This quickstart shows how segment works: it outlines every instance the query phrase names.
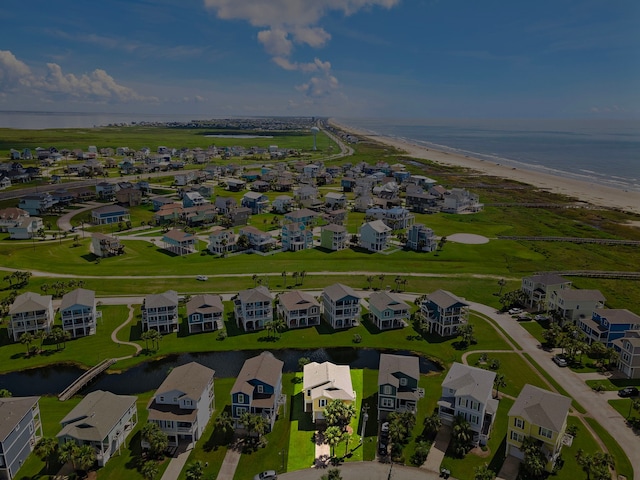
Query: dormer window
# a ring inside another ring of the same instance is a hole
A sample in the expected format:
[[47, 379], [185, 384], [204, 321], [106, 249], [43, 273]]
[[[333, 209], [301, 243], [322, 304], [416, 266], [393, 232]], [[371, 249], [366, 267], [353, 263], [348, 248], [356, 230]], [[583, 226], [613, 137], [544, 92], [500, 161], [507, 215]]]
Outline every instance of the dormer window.
[[407, 379], [408, 378], [402, 377], [399, 382], [400, 386], [406, 386], [408, 382]]
[[261, 394], [264, 393], [264, 386], [262, 385], [258, 385], [257, 388], [257, 392]]

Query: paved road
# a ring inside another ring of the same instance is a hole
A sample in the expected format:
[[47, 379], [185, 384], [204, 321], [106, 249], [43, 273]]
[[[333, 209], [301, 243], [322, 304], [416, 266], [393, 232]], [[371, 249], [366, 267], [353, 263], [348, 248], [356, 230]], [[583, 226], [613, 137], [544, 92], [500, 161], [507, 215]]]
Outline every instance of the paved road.
[[[338, 467], [344, 480], [435, 480], [439, 479], [439, 474], [417, 468], [373, 462], [349, 462]], [[326, 473], [328, 469], [321, 469], [309, 468], [311, 469], [301, 470], [278, 475], [279, 480], [319, 480], [322, 475]], [[448, 478], [455, 480], [453, 476]]]
[[627, 425], [624, 419], [606, 401], [613, 396], [609, 394], [599, 394], [594, 392], [585, 382], [582, 376], [566, 368], [557, 367], [552, 361], [553, 352], [549, 352], [542, 349], [538, 341], [516, 321], [507, 314], [499, 314], [493, 308], [473, 302], [469, 302], [472, 309], [490, 317], [498, 323], [520, 346], [523, 352], [527, 353], [559, 383], [566, 391], [572, 397], [582, 405], [592, 417], [614, 437], [627, 455], [634, 469], [636, 476], [640, 476], [640, 438]]

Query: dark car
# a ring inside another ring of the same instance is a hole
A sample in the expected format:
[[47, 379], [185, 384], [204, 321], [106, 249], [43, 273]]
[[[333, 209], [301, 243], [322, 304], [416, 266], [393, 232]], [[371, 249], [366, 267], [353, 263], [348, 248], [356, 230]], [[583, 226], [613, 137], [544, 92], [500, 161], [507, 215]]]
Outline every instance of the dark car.
[[625, 397], [638, 396], [639, 392], [638, 388], [631, 386], [622, 389], [618, 391], [618, 395], [621, 397]]

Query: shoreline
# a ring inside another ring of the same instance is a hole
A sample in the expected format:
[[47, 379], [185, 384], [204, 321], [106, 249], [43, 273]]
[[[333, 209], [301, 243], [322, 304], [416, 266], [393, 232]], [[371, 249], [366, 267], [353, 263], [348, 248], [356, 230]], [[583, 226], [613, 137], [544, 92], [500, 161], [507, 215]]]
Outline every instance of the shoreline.
[[592, 205], [619, 210], [640, 215], [640, 192], [618, 189], [591, 182], [574, 179], [526, 169], [519, 169], [511, 166], [499, 164], [473, 157], [428, 148], [406, 140], [383, 135], [374, 135], [360, 129], [341, 124], [333, 119], [329, 119], [329, 124], [353, 135], [390, 146], [404, 152], [408, 156], [444, 165], [462, 167], [488, 175], [511, 180], [531, 185], [539, 189], [567, 196]]

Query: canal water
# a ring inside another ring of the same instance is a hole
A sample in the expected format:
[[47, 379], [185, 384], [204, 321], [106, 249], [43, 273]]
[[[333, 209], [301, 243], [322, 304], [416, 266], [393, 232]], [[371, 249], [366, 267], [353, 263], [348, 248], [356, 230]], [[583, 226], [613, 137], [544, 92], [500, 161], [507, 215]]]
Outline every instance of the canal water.
[[[234, 351], [195, 353], [172, 355], [156, 360], [146, 362], [119, 373], [106, 373], [99, 376], [79, 393], [84, 394], [97, 390], [106, 390], [116, 394], [131, 395], [157, 389], [172, 368], [194, 361], [213, 369], [217, 378], [228, 378], [237, 376], [245, 360], [261, 354], [262, 350]], [[0, 389], [6, 389], [12, 392], [13, 396], [56, 395], [61, 392], [83, 373], [82, 369], [74, 366], [62, 365], [53, 365], [45, 367], [0, 375]], [[307, 357], [312, 361], [320, 362], [329, 361], [336, 364], [347, 365], [355, 369], [378, 369], [381, 351], [372, 348], [338, 348], [307, 350], [287, 349], [271, 351], [275, 357], [284, 361], [284, 373], [299, 371], [298, 360], [302, 357]], [[420, 357], [420, 370], [423, 374], [439, 370], [438, 366], [424, 357]], [[412, 355], [410, 351], [388, 351], [400, 355]]]

